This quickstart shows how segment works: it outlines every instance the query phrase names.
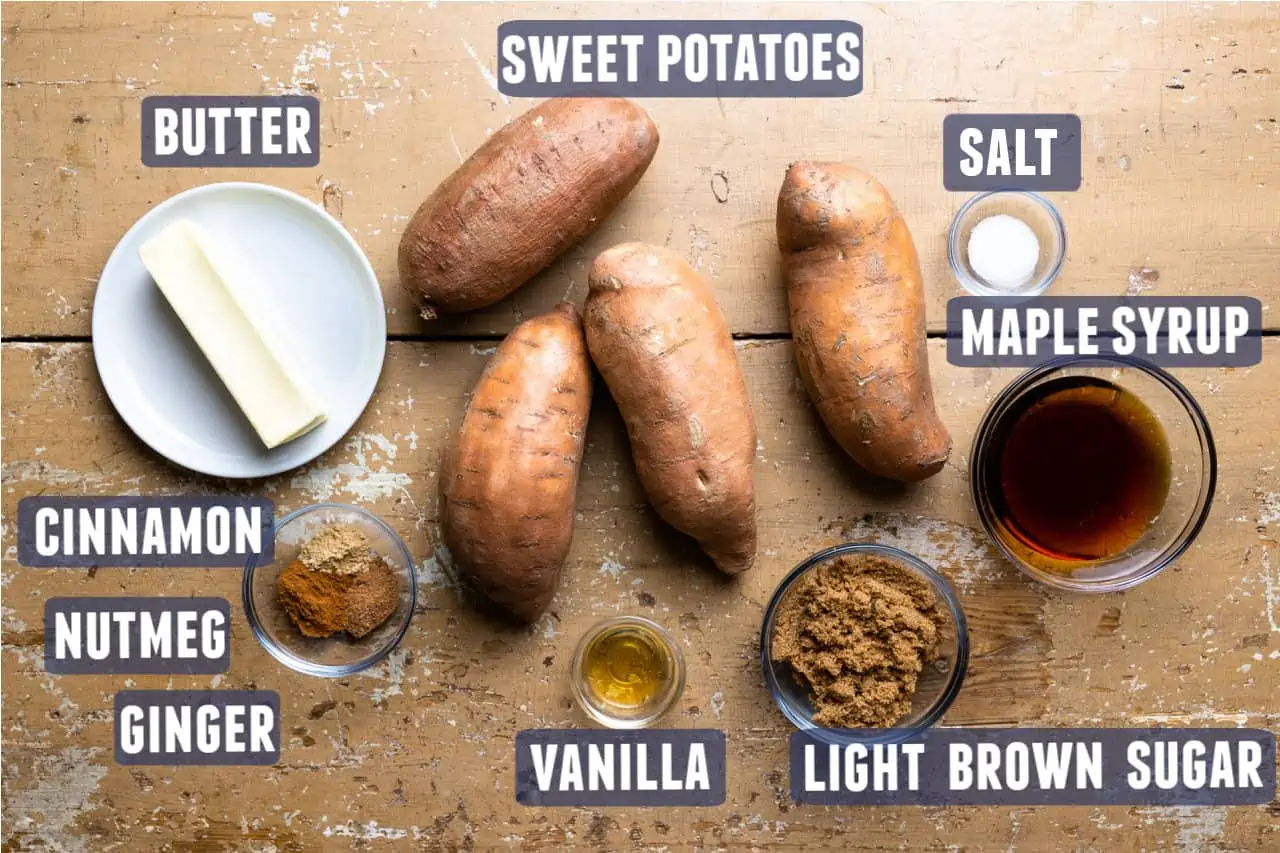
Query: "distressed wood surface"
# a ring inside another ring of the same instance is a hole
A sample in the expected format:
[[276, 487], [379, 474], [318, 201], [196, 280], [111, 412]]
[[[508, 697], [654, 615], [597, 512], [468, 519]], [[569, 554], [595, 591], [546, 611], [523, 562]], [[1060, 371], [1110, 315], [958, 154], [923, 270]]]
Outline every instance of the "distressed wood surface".
[[[1211, 518], [1194, 547], [1162, 577], [1121, 595], [1059, 594], [1024, 579], [986, 544], [967, 494], [967, 452], [979, 415], [1014, 372], [953, 369], [930, 342], [940, 410], [957, 443], [951, 466], [919, 488], [896, 489], [858, 475], [830, 440], [803, 396], [785, 338], [786, 322], [772, 229], [774, 196], [786, 163], [800, 156], [855, 160], [881, 175], [907, 214], [925, 266], [934, 329], [955, 287], [946, 273], [944, 232], [962, 197], [941, 190], [941, 118], [953, 111], [1073, 110], [1085, 121], [1084, 188], [1055, 196], [1067, 219], [1072, 252], [1055, 293], [1252, 293], [1271, 306], [1280, 290], [1280, 55], [1280, 6], [741, 6], [740, 17], [846, 17], [868, 30], [867, 92], [843, 101], [647, 101], [664, 140], [643, 183], [603, 229], [511, 299], [467, 319], [429, 326], [418, 320], [397, 287], [393, 256], [403, 223], [438, 180], [524, 104], [501, 98], [490, 85], [496, 23], [516, 17], [676, 15], [672, 7], [285, 5], [6, 5], [3, 9], [3, 336], [2, 616], [3, 850], [525, 850], [914, 849], [1255, 851], [1280, 847], [1280, 808], [841, 809], [794, 806], [787, 795], [786, 722], [772, 706], [757, 669], [760, 612], [781, 575], [812, 550], [850, 537], [899, 544], [944, 569], [960, 589], [976, 646], [971, 672], [947, 724], [1263, 726], [1280, 724], [1280, 380], [1280, 339], [1267, 338], [1263, 365], [1249, 370], [1182, 372], [1216, 429], [1221, 481]], [[488, 340], [425, 341], [432, 334], [492, 336], [565, 296], [581, 301], [589, 258], [618, 239], [649, 239], [684, 253], [711, 277], [739, 341], [759, 425], [760, 564], [739, 580], [720, 579], [690, 543], [666, 530], [646, 505], [628, 457], [623, 429], [602, 387], [590, 426], [574, 546], [553, 614], [528, 630], [487, 622], [450, 583], [436, 555], [436, 457], [494, 343]], [[387, 298], [392, 341], [379, 388], [366, 413], [341, 445], [307, 468], [248, 485], [187, 476], [144, 448], [115, 416], [96, 378], [88, 336], [95, 279], [115, 242], [151, 205], [188, 186], [229, 179], [262, 180], [299, 191], [339, 216], [371, 257]], [[285, 671], [256, 644], [243, 618], [236, 570], [35, 570], [17, 566], [11, 520], [24, 495], [263, 491], [284, 511], [324, 498], [361, 504], [389, 520], [419, 559], [420, 609], [402, 646], [375, 671], [336, 682]], [[689, 661], [688, 686], [670, 724], [721, 728], [729, 735], [728, 802], [713, 809], [522, 809], [511, 791], [514, 733], [527, 727], [588, 725], [569, 699], [567, 661], [580, 634], [597, 619], [622, 612], [650, 615], [674, 631]], [[43, 602], [52, 595], [220, 594], [233, 602], [232, 670], [214, 678], [50, 676], [42, 670]], [[312, 92], [322, 99], [322, 164], [303, 170], [145, 170], [138, 161], [139, 101], [147, 94]], [[284, 760], [270, 769], [120, 768], [111, 761], [111, 696], [124, 687], [261, 687], [282, 694]], [[725, 17], [733, 7], [689, 5], [679, 16]]]
[[[661, 131], [661, 147], [644, 180], [607, 225], [514, 297], [462, 321], [428, 324], [420, 320], [396, 283], [395, 252], [404, 223], [428, 193], [494, 130], [529, 104], [505, 99], [492, 88], [497, 23], [511, 18], [579, 15], [575, 6], [263, 5], [30, 5], [4, 9], [3, 200], [9, 223], [3, 238], [6, 297], [2, 324], [6, 335], [86, 335], [97, 275], [122, 232], [152, 206], [181, 189], [225, 179], [259, 179], [300, 192], [338, 215], [368, 253], [386, 294], [392, 333], [506, 332], [520, 316], [584, 294], [589, 259], [620, 238], [662, 243], [686, 255], [712, 277], [730, 324], [740, 334], [786, 330], [773, 227], [775, 199], [787, 164], [799, 158], [852, 160], [876, 173], [894, 195], [915, 235], [928, 284], [931, 325], [941, 329], [946, 299], [959, 293], [947, 269], [944, 234], [964, 196], [942, 189], [940, 132], [944, 115], [965, 111], [1070, 111], [1082, 116], [1084, 138], [1083, 189], [1054, 196], [1067, 222], [1070, 254], [1055, 293], [1256, 294], [1270, 306], [1280, 293], [1276, 248], [1280, 246], [1280, 4], [1217, 6], [1128, 5], [741, 6], [747, 18], [848, 17], [867, 26], [866, 92], [837, 100], [645, 100]], [[139, 165], [140, 102], [146, 94], [312, 92], [322, 100], [322, 156], [318, 168], [292, 170], [147, 170]], [[680, 16], [724, 16], [724, 6], [682, 6]], [[618, 18], [645, 17], [644, 7], [617, 6]]]
[[[773, 709], [759, 673], [757, 635], [763, 606], [781, 576], [811, 550], [847, 538], [900, 544], [942, 568], [961, 590], [975, 645], [972, 672], [946, 723], [1276, 725], [1280, 647], [1280, 500], [1274, 471], [1280, 460], [1279, 389], [1273, 368], [1184, 374], [1215, 426], [1222, 463], [1219, 493], [1207, 528], [1176, 568], [1125, 595], [1061, 595], [1024, 579], [986, 544], [967, 496], [966, 451], [981, 411], [1014, 373], [964, 370], [946, 366], [940, 340], [931, 343], [941, 411], [957, 442], [953, 465], [917, 489], [897, 490], [858, 477], [826, 436], [798, 386], [788, 341], [739, 345], [759, 422], [760, 562], [737, 582], [720, 579], [692, 545], [666, 531], [647, 508], [625, 451], [624, 430], [604, 393], [590, 425], [575, 540], [554, 613], [527, 631], [486, 622], [449, 583], [432, 549], [437, 539], [434, 459], [489, 351], [466, 343], [392, 342], [376, 399], [343, 445], [302, 470], [238, 489], [263, 491], [284, 511], [322, 498], [360, 503], [389, 520], [420, 559], [421, 607], [406, 639], [388, 663], [365, 675], [332, 683], [287, 672], [256, 645], [241, 614], [236, 570], [36, 570], [17, 567], [8, 531], [4, 562], [5, 838], [14, 850], [66, 838], [81, 849], [221, 849], [251, 842], [292, 851], [408, 837], [424, 849], [504, 846], [553, 851], [574, 844], [603, 849], [685, 849], [754, 844], [781, 849], [895, 846], [905, 836], [923, 848], [944, 843], [1030, 850], [1111, 849], [1138, 829], [1145, 849], [1261, 850], [1279, 843], [1275, 807], [1216, 809], [827, 809], [792, 806], [786, 792], [786, 721]], [[723, 807], [697, 810], [531, 810], [515, 806], [511, 783], [514, 733], [522, 728], [588, 724], [571, 703], [566, 670], [575, 641], [596, 619], [619, 613], [649, 614], [675, 631], [689, 662], [688, 688], [670, 723], [723, 728], [729, 737], [729, 799]], [[8, 344], [4, 349], [4, 514], [9, 519], [23, 495], [221, 490], [229, 485], [184, 477], [145, 450], [115, 418], [96, 379], [87, 344]], [[49, 595], [220, 594], [233, 602], [233, 668], [217, 678], [47, 676], [42, 670], [42, 606]], [[285, 733], [283, 762], [271, 769], [123, 768], [111, 763], [111, 696], [121, 688], [209, 685], [278, 689]], [[1280, 359], [1280, 342], [1268, 339], [1266, 360]]]

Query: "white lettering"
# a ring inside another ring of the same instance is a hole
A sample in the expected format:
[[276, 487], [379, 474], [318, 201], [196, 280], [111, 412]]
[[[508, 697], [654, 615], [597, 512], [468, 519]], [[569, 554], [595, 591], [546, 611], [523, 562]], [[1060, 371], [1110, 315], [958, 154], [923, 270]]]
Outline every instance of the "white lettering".
[[559, 788], [561, 792], [572, 791], [584, 791], [584, 785], [581, 764], [578, 750], [576, 745], [566, 745], [562, 760], [560, 783]]
[[690, 746], [685, 786], [686, 790], [702, 790], [706, 791], [711, 789], [711, 785], [705, 745], [699, 742], [694, 742]]
[[1052, 149], [1051, 145], [1058, 135], [1057, 130], [1052, 128], [1037, 128], [1034, 132], [1035, 138], [1040, 141], [1040, 160], [1039, 167], [1041, 176], [1048, 176], [1052, 174], [1051, 153]]
[[166, 156], [175, 154], [178, 150], [180, 144], [178, 131], [179, 117], [175, 109], [167, 107], [160, 107], [155, 110], [154, 117], [155, 150], [157, 155]]
[[1227, 333], [1226, 352], [1233, 355], [1236, 351], [1236, 342], [1247, 333], [1249, 326], [1248, 310], [1241, 306], [1227, 306], [1226, 311], [1226, 327]]
[[1097, 355], [1099, 351], [1098, 346], [1094, 341], [1098, 331], [1097, 327], [1098, 309], [1094, 307], [1081, 307], [1079, 314], [1079, 341], [1078, 352], [1083, 355]]
[[859, 58], [854, 52], [859, 47], [860, 41], [857, 35], [851, 32], [841, 32], [836, 39], [836, 53], [841, 61], [836, 68], [836, 74], [842, 81], [849, 82], [859, 78], [861, 71], [861, 63]]
[[73, 659], [80, 659], [82, 647], [81, 619], [68, 619], [68, 613], [58, 612], [55, 617], [55, 657], [60, 660]]
[[952, 743], [949, 747], [949, 788], [953, 791], [959, 791], [968, 790], [974, 782], [972, 769], [973, 755], [972, 747], [966, 744]]
[[311, 125], [311, 116], [309, 111], [302, 107], [289, 107], [286, 111], [287, 124], [286, 131], [286, 143], [288, 154], [312, 154], [312, 149], [307, 138]]
[[37, 510], [34, 521], [36, 541], [35, 545], [37, 552], [40, 556], [49, 557], [55, 556], [58, 552], [60, 545], [58, 537], [50, 532], [50, 528], [58, 526], [58, 514], [56, 510], [50, 507], [42, 507]]
[[980, 320], [975, 321], [973, 309], [966, 309], [962, 315], [962, 346], [964, 355], [969, 356], [977, 354], [989, 354], [994, 350], [993, 327], [993, 317], [990, 309], [982, 309]]
[[659, 82], [668, 82], [670, 78], [670, 69], [680, 61], [681, 49], [681, 42], [678, 37], [670, 34], [660, 34], [658, 40], [658, 51], [659, 63], [658, 76]]
[[1136, 347], [1136, 335], [1129, 325], [1135, 320], [1135, 312], [1129, 306], [1120, 306], [1113, 312], [1112, 325], [1118, 336], [1113, 342], [1112, 347], [1115, 353], [1121, 355], [1131, 355]]
[[141, 708], [135, 705], [128, 705], [121, 709], [119, 720], [119, 728], [120, 748], [126, 754], [135, 755], [141, 752], [145, 746], [146, 741], [142, 722], [144, 714]]
[[549, 744], [545, 746], [541, 744], [531, 744], [530, 748], [536, 783], [540, 791], [549, 791], [551, 787], [558, 745], [554, 744]]
[[1135, 790], [1144, 790], [1149, 786], [1151, 779], [1150, 770], [1146, 762], [1151, 750], [1149, 745], [1142, 741], [1132, 741], [1127, 748], [1127, 759], [1129, 764], [1133, 769], [1127, 775], [1127, 780], [1130, 787]]
[[1011, 168], [1009, 156], [1008, 141], [1004, 129], [996, 128], [992, 130], [991, 141], [986, 174], [990, 176], [1010, 176]]
[[961, 160], [960, 167], [962, 174], [969, 177], [976, 177], [982, 173], [983, 165], [983, 155], [975, 146], [982, 141], [982, 132], [976, 128], [964, 128], [959, 137], [959, 146], [966, 157]]
[[518, 85], [524, 81], [526, 73], [526, 66], [521, 53], [524, 49], [525, 42], [522, 36], [515, 34], [508, 34], [502, 39], [501, 50], [504, 61], [502, 71], [504, 81], [511, 85]]

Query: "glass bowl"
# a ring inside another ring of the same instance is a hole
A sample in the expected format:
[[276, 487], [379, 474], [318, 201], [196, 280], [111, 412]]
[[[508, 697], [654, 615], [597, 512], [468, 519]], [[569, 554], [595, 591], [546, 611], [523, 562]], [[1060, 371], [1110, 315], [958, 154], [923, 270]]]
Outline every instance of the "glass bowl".
[[[358, 507], [331, 503], [322, 503], [302, 508], [284, 517], [276, 526], [274, 562], [260, 566], [252, 559], [246, 566], [243, 583], [243, 596], [246, 615], [256, 638], [271, 655], [291, 669], [314, 676], [341, 677], [372, 667], [388, 655], [405, 635], [416, 604], [416, 581], [412, 557], [400, 537], [378, 517]], [[326, 638], [314, 638], [303, 635], [277, 601], [276, 586], [279, 573], [296, 559], [301, 546], [321, 527], [333, 523], [352, 524], [368, 535], [373, 552], [387, 561], [400, 584], [400, 598], [396, 609], [388, 619], [368, 634], [358, 639], [342, 632]]]
[[[935, 724], [949, 708], [960, 691], [968, 666], [970, 647], [967, 622], [956, 593], [942, 574], [918, 558], [900, 549], [872, 543], [847, 543], [828, 548], [811, 555], [790, 572], [777, 587], [765, 611], [760, 639], [762, 667], [765, 681], [775, 703], [786, 718], [800, 730], [809, 732], [828, 743], [873, 742], [893, 742], [907, 739]], [[883, 729], [838, 730], [819, 727], [813, 721], [814, 710], [806, 690], [794, 677], [789, 666], [772, 660], [772, 649], [776, 618], [781, 606], [801, 578], [822, 565], [848, 554], [869, 554], [891, 560], [927, 582], [936, 595], [946, 620], [940, 638], [938, 658], [920, 675], [910, 712], [891, 727]]]
[[[1141, 360], [1116, 356], [1098, 357], [1065, 356], [1028, 370], [999, 394], [978, 426], [969, 467], [971, 493], [984, 529], [1006, 557], [1030, 577], [1057, 588], [1081, 592], [1109, 592], [1130, 588], [1157, 575], [1187, 549], [1202, 527], [1208, 515], [1216, 485], [1216, 451], [1208, 422], [1189, 390], [1164, 370]], [[1020, 403], [1045, 382], [1075, 376], [1100, 378], [1120, 387], [1139, 398], [1157, 418], [1167, 442], [1171, 467], [1168, 492], [1162, 509], [1139, 539], [1118, 554], [1098, 560], [1065, 560], [1045, 555], [1025, 544], [1001, 518], [993, 496], [1005, 425], [1011, 416], [1023, 411]]]
[[[589, 629], [575, 649], [571, 670], [572, 687], [576, 701], [592, 719], [610, 728], [621, 729], [638, 729], [650, 725], [666, 713], [678, 700], [684, 689], [686, 670], [684, 658], [673, 636], [661, 626], [651, 620], [634, 616], [619, 616], [602, 621]], [[667, 677], [662, 689], [649, 701], [632, 707], [625, 707], [606, 701], [594, 692], [585, 671], [587, 654], [593, 645], [603, 638], [629, 634], [645, 637], [661, 650]]]
[[[1066, 257], [1067, 243], [1065, 224], [1057, 208], [1047, 197], [1035, 192], [1012, 190], [1003, 190], [975, 194], [958, 210], [951, 224], [948, 239], [948, 258], [953, 274], [964, 289], [976, 296], [1034, 296], [1043, 293], [1058, 276]], [[986, 218], [1000, 214], [1010, 215], [1024, 222], [1035, 234], [1039, 243], [1039, 259], [1031, 278], [1024, 286], [1013, 291], [989, 286], [973, 269], [968, 260], [968, 242], [974, 227]]]

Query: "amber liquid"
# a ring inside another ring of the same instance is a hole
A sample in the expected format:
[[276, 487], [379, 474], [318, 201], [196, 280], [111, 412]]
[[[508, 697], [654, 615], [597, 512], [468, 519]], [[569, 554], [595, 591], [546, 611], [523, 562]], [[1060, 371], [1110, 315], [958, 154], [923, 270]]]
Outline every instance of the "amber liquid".
[[1092, 377], [1073, 376], [1050, 380], [1031, 391], [997, 428], [987, 483], [996, 493], [988, 497], [1002, 525], [1022, 546], [1055, 561], [1095, 561], [1119, 555], [1140, 540], [1162, 510], [1170, 488], [1171, 460], [1167, 438], [1157, 416], [1136, 395], [1110, 382]]
[[624, 709], [639, 708], [654, 700], [665, 687], [671, 676], [671, 668], [665, 648], [661, 640], [645, 629], [637, 627], [626, 627], [607, 632], [594, 640], [586, 651], [584, 669], [590, 691], [605, 704]]

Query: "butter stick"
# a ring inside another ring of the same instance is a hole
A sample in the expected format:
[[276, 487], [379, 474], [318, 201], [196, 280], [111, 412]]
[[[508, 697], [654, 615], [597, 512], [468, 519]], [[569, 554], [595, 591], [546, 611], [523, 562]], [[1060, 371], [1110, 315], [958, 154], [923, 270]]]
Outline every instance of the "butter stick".
[[217, 244], [201, 226], [188, 220], [178, 220], [139, 249], [141, 260], [166, 298], [267, 448], [273, 448], [307, 433], [325, 420], [325, 413], [290, 364], [270, 317], [264, 317], [246, 289], [249, 285], [237, 277], [223, 246]]

